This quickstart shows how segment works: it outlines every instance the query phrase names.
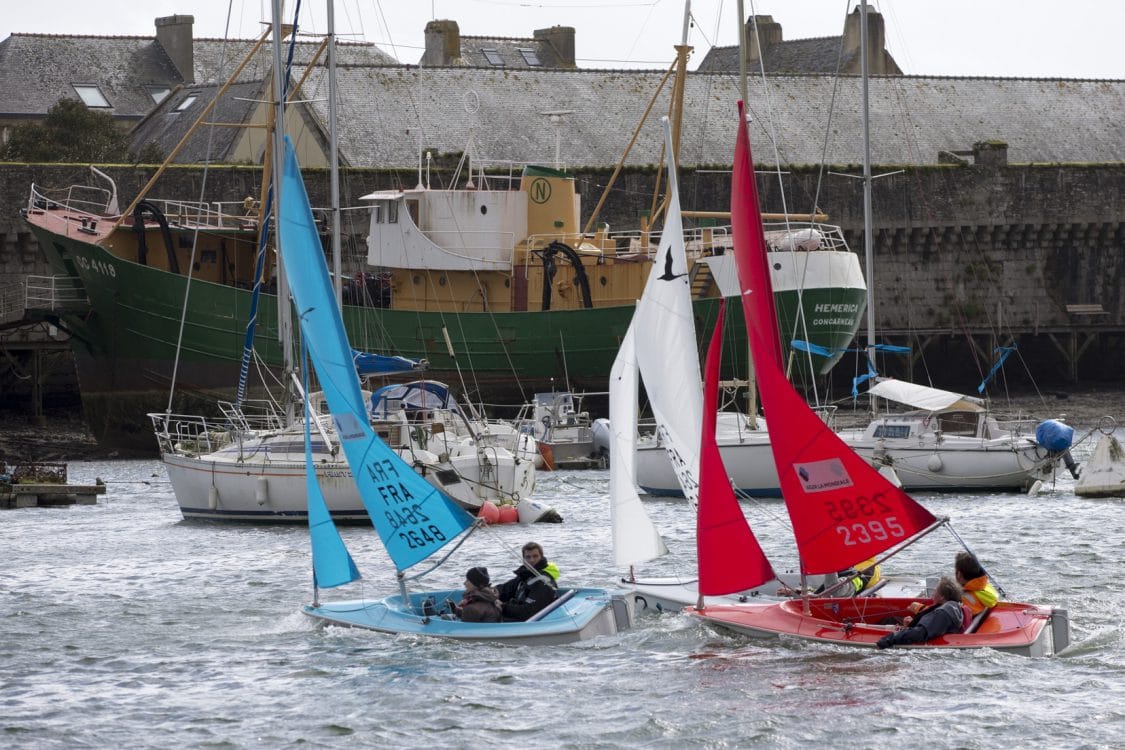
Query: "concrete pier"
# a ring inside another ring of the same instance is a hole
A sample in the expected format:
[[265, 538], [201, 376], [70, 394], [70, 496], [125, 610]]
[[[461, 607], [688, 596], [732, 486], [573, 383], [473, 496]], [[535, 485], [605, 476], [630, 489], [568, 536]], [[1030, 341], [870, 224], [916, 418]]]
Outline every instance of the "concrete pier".
[[0, 509], [7, 509], [37, 507], [53, 507], [69, 505], [92, 505], [97, 503], [97, 495], [105, 494], [107, 487], [103, 484], [88, 485], [30, 484], [0, 484]]

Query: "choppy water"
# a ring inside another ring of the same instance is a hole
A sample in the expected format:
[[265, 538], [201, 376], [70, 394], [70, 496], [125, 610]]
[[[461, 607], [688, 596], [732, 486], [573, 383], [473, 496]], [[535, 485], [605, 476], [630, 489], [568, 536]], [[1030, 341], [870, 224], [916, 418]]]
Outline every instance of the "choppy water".
[[[645, 619], [632, 632], [572, 646], [545, 648], [455, 644], [315, 626], [297, 610], [311, 595], [306, 529], [184, 523], [158, 461], [71, 463], [72, 481], [108, 480], [109, 491], [96, 506], [2, 511], [0, 524], [0, 746], [19, 748], [130, 747], [623, 747], [795, 747], [813, 741], [840, 747], [904, 746], [989, 748], [1011, 745], [1111, 748], [1125, 741], [1125, 651], [1121, 625], [1125, 502], [1077, 498], [1068, 477], [1036, 498], [1019, 495], [918, 496], [933, 512], [951, 516], [958, 531], [991, 568], [1010, 598], [1058, 605], [1070, 610], [1073, 644], [1060, 658], [1030, 659], [991, 652], [869, 652], [787, 641], [756, 641], [715, 633], [677, 614]], [[512, 551], [531, 537], [542, 542], [568, 582], [613, 585], [605, 471], [542, 474], [537, 494], [564, 514], [565, 524], [495, 529], [472, 539], [433, 579], [434, 585], [458, 584], [466, 567], [485, 563], [497, 578], [517, 563]], [[693, 521], [683, 502], [653, 500], [648, 503], [673, 552], [643, 573], [687, 572], [693, 545]], [[373, 532], [356, 528], [343, 530], [372, 596], [393, 591], [393, 580]], [[953, 539], [941, 531], [888, 564], [887, 572], [929, 575], [949, 572]], [[766, 549], [780, 567], [794, 563], [781, 504], [775, 501], [745, 506]]]

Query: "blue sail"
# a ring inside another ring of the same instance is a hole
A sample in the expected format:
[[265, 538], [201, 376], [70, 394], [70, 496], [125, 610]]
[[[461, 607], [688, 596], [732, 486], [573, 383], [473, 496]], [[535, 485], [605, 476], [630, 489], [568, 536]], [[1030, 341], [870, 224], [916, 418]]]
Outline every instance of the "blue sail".
[[[308, 401], [304, 402], [304, 429], [307, 503], [307, 516], [310, 534], [314, 580], [315, 586], [321, 588], [332, 588], [357, 580], [361, 576], [342, 539], [329, 511], [317, 478], [312, 458], [310, 429], [311, 417]], [[308, 363], [308, 350], [302, 343], [302, 373], [305, 392], [309, 392]]]
[[288, 279], [302, 335], [307, 345], [340, 440], [366, 510], [397, 569], [401, 571], [429, 557], [471, 526], [473, 519], [446, 496], [427, 482], [373, 434], [339, 309], [336, 304], [325, 259], [291, 141], [286, 136], [286, 151], [282, 182], [279, 220], [281, 256]]

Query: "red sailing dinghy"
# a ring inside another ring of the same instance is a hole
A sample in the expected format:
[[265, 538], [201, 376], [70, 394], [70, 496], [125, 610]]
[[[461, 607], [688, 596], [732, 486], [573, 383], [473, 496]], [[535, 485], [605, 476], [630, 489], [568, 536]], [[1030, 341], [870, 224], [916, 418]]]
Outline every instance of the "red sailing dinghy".
[[[744, 312], [763, 407], [770, 420], [771, 444], [786, 507], [792, 522], [803, 575], [830, 574], [879, 555], [945, 524], [887, 480], [836, 436], [792, 387], [782, 372], [781, 351], [747, 129], [741, 106], [732, 182], [732, 227]], [[880, 623], [907, 614], [912, 599], [863, 597], [851, 599], [817, 598], [776, 602], [708, 606], [703, 602], [685, 612], [719, 628], [752, 635], [784, 635], [844, 645], [871, 648], [894, 627]], [[770, 566], [732, 497], [722, 490], [725, 480], [711, 488], [701, 487], [698, 510], [699, 584], [701, 595], [720, 595], [746, 588], [773, 577]], [[965, 633], [947, 635], [925, 643], [895, 648], [993, 648], [1028, 655], [1045, 655], [1065, 647], [1070, 635], [1065, 611], [1004, 601], [973, 622]], [[703, 429], [702, 464], [720, 460], [717, 451], [708, 452], [709, 429]], [[708, 353], [707, 388], [719, 377]], [[725, 470], [712, 464], [712, 470], [701, 470], [701, 483], [710, 473], [725, 479]], [[715, 408], [703, 409], [713, 420]]]

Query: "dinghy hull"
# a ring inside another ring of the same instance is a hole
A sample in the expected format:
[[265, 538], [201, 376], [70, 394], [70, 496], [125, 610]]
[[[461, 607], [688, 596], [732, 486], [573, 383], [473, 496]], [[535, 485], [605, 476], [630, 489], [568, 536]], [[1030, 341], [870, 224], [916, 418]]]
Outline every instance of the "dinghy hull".
[[[689, 608], [684, 611], [719, 629], [757, 637], [789, 636], [818, 642], [874, 649], [878, 640], [894, 629], [891, 618], [902, 618], [913, 598], [861, 598], [856, 599], [809, 599], [809, 614], [804, 613], [804, 602], [797, 600], [775, 603], [706, 606], [702, 608]], [[1046, 656], [1065, 647], [1068, 636], [1065, 628], [1049, 627], [1056, 616], [1065, 620], [1065, 615], [1049, 608], [1020, 603], [1002, 602], [992, 609], [973, 632], [946, 635], [922, 644], [895, 647], [895, 649], [955, 649], [990, 648], [1027, 656]]]
[[[409, 596], [409, 606], [404, 607], [402, 597], [395, 595], [379, 599], [343, 601], [304, 606], [303, 613], [328, 625], [361, 628], [389, 634], [418, 635], [464, 641], [510, 643], [524, 645], [553, 645], [571, 643], [614, 634], [632, 627], [634, 613], [632, 593], [583, 588], [562, 591], [554, 604], [530, 622], [472, 623], [441, 616], [449, 611], [447, 601], [459, 601], [464, 592], [460, 590], [435, 591], [414, 593]], [[424, 615], [427, 600], [432, 600], [432, 614]]]

